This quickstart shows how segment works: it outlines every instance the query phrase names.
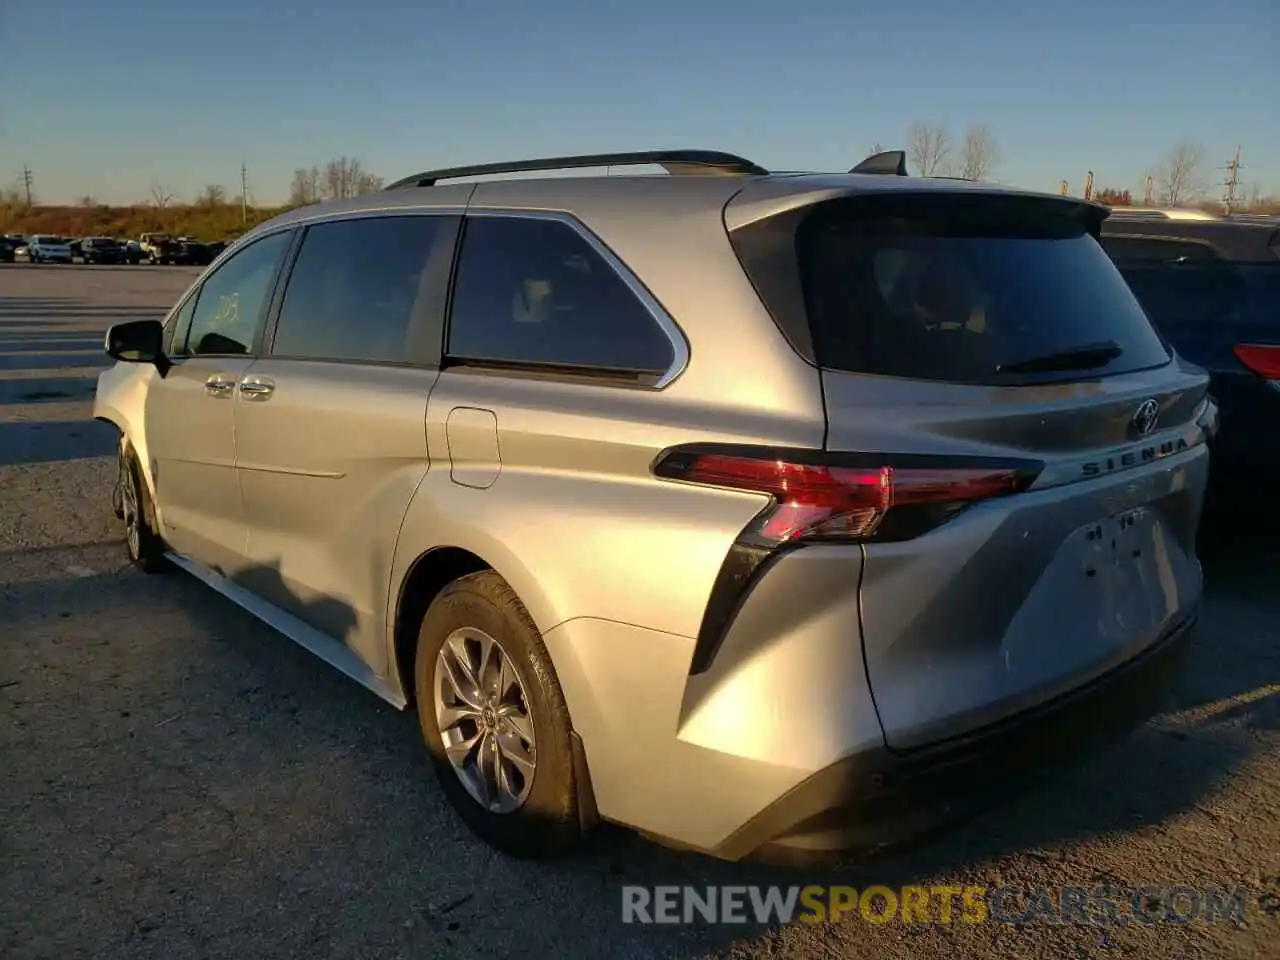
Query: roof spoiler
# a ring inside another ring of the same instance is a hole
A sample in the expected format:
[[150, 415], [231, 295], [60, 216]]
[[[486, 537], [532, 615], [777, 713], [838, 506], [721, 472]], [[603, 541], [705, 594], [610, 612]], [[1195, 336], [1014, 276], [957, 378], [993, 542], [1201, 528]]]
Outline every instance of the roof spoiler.
[[618, 166], [660, 165], [671, 175], [764, 175], [769, 171], [749, 160], [733, 154], [706, 150], [660, 150], [654, 151], [593, 154], [490, 163], [425, 171], [399, 180], [384, 189], [391, 190], [409, 187], [433, 187], [439, 180], [502, 174]]
[[849, 170], [849, 173], [858, 174], [904, 176], [909, 176], [906, 164], [906, 152], [901, 150], [879, 152], [868, 157]]

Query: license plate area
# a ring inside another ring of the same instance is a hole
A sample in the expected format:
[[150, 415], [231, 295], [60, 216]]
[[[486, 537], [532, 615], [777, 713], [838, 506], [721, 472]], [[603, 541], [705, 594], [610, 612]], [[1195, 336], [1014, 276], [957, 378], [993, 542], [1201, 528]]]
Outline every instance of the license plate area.
[[1141, 563], [1144, 553], [1150, 543], [1151, 511], [1146, 507], [1137, 507], [1100, 520], [1086, 527], [1083, 534], [1085, 543], [1083, 571], [1087, 578], [1111, 579], [1119, 570], [1132, 568]]

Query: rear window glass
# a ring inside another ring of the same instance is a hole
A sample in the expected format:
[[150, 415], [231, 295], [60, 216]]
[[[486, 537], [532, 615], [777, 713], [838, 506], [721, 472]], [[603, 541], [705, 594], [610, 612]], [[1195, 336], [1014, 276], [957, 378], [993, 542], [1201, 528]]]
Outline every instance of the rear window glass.
[[1088, 378], [1160, 366], [1171, 357], [1122, 277], [1083, 222], [1065, 212], [1074, 209], [1037, 200], [916, 195], [909, 197], [871, 197], [825, 203], [806, 220], [797, 233], [797, 245], [815, 351], [821, 366], [855, 373], [968, 383], [1007, 384]]

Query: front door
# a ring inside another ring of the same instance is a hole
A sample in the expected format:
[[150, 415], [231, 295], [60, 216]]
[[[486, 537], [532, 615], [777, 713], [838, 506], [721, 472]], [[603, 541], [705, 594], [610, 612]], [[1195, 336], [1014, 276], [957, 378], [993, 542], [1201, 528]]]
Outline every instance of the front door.
[[292, 237], [291, 230], [268, 236], [244, 248], [208, 277], [181, 308], [170, 349], [174, 363], [165, 377], [153, 380], [146, 403], [146, 433], [162, 533], [171, 549], [230, 576], [244, 563], [246, 533], [241, 496], [235, 470], [235, 407], [240, 401], [238, 385], [254, 361], [262, 322], [279, 267]]

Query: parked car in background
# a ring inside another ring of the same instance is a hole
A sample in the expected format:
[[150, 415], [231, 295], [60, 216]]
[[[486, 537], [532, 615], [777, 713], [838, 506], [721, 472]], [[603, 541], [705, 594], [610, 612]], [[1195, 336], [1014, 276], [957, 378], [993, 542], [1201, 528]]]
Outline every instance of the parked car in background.
[[71, 248], [66, 238], [50, 235], [37, 235], [30, 238], [25, 248], [19, 248], [19, 256], [25, 249], [25, 258], [32, 263], [72, 263]]
[[120, 246], [112, 237], [92, 237], [84, 239], [79, 242], [79, 259], [86, 264], [118, 264], [122, 262], [123, 256]]
[[[465, 823], [497, 848], [528, 856], [563, 850], [599, 817], [726, 858], [863, 850], [908, 839], [1012, 791], [1026, 774], [1105, 747], [1151, 715], [1173, 687], [1203, 592], [1196, 537], [1216, 415], [1205, 371], [1170, 352], [1096, 239], [1107, 209], [1082, 200], [952, 180], [904, 178], [902, 155], [870, 157], [851, 173], [774, 175], [743, 158], [704, 150], [543, 159], [415, 174], [374, 195], [288, 212], [248, 233], [159, 321], [113, 325], [93, 414], [120, 430], [116, 496], [130, 560], [146, 571], [174, 562], [398, 706], [413, 705], [443, 790]], [[672, 175], [442, 182], [452, 178], [652, 163]]]
[[123, 262], [132, 265], [140, 264], [145, 257], [145, 254], [139, 242], [131, 239], [120, 239], [116, 241], [120, 247]]
[[1221, 406], [1222, 427], [1213, 444], [1215, 473], [1232, 485], [1242, 479], [1280, 478], [1280, 217], [1217, 216], [1198, 211], [1115, 208], [1103, 225], [1102, 243], [1157, 327], [1181, 355], [1210, 371], [1210, 391]]
[[151, 264], [170, 264], [175, 263], [179, 252], [179, 246], [176, 240], [166, 233], [153, 233], [149, 232], [142, 234], [139, 238], [139, 245], [147, 262]]
[[179, 237], [177, 243], [176, 255], [173, 262], [184, 265], [199, 266], [207, 266], [213, 259], [206, 244], [193, 238], [187, 237]]
[[0, 262], [15, 262], [15, 251], [19, 246], [23, 245], [23, 241], [6, 236], [0, 238]]
[[222, 253], [226, 249], [228, 245], [226, 241], [213, 241], [206, 244], [210, 257], [210, 262]]

